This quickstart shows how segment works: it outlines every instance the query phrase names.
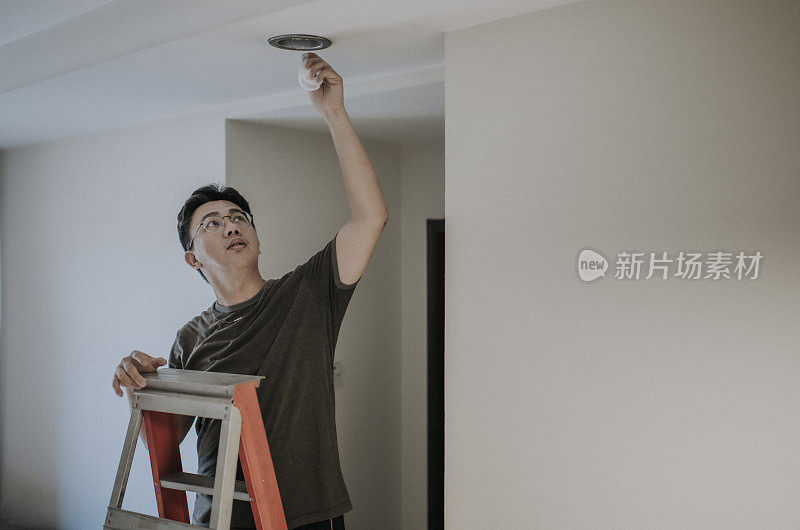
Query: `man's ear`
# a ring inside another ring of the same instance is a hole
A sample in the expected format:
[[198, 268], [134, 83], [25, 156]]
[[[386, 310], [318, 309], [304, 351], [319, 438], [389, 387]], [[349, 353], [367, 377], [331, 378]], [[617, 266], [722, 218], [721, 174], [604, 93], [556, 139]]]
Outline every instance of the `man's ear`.
[[197, 260], [195, 255], [193, 251], [185, 251], [185, 261], [193, 268], [197, 269], [202, 268], [202, 264]]

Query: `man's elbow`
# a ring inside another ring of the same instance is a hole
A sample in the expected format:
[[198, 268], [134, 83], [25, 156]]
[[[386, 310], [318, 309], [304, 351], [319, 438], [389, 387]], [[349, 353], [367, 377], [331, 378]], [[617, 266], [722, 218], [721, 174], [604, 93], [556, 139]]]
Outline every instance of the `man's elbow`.
[[352, 217], [351, 221], [363, 226], [368, 226], [373, 228], [378, 227], [382, 230], [386, 225], [388, 221], [388, 213], [379, 213], [358, 217]]

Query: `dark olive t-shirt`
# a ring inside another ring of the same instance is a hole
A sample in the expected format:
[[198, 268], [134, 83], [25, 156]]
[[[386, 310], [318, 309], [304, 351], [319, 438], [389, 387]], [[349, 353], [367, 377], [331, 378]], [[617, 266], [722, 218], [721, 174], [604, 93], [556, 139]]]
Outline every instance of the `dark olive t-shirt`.
[[[249, 300], [230, 306], [223, 306], [217, 302], [187, 323], [178, 331], [169, 359], [168, 367], [175, 368], [265, 376], [256, 390], [288, 528], [336, 517], [353, 509], [340, 467], [336, 430], [333, 367], [334, 352], [342, 319], [357, 283], [345, 286], [339, 277], [334, 239], [307, 261], [279, 279], [268, 280], [260, 292]], [[198, 417], [195, 424], [197, 434], [198, 474], [215, 476], [221, 420]], [[256, 528], [249, 502], [233, 500], [231, 528]], [[192, 523], [209, 526], [212, 496], [197, 494]], [[237, 468], [237, 480], [244, 480], [240, 462]]]

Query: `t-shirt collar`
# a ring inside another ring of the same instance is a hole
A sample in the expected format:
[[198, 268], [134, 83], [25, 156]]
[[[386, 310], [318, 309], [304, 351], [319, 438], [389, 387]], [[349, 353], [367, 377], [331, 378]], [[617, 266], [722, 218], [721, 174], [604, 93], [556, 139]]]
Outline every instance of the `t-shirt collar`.
[[217, 301], [214, 302], [213, 306], [216, 311], [223, 313], [230, 313], [250, 306], [256, 303], [259, 298], [268, 285], [266, 281], [261, 290], [257, 293], [250, 299], [244, 301], [230, 306], [226, 306], [221, 304]]

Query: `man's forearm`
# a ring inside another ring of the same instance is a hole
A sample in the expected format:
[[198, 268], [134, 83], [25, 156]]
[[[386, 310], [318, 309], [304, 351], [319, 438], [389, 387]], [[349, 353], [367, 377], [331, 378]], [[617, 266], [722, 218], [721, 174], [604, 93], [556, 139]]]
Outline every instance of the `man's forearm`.
[[342, 172], [351, 212], [351, 218], [356, 221], [373, 222], [384, 222], [388, 217], [388, 211], [385, 199], [372, 164], [350, 121], [346, 111], [336, 111], [324, 116], [330, 129]]

